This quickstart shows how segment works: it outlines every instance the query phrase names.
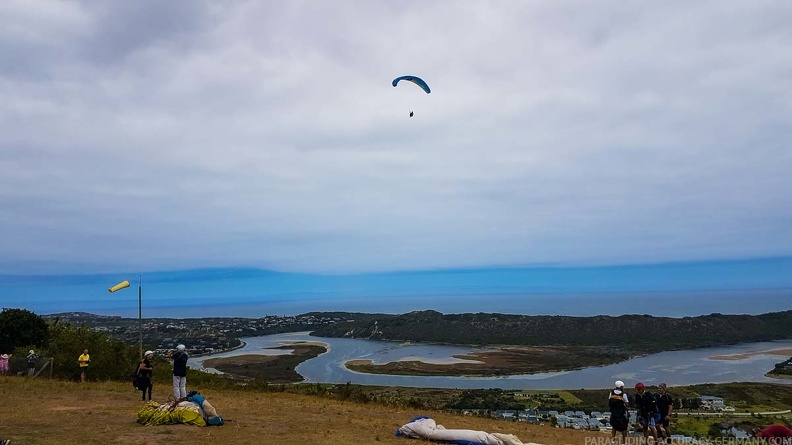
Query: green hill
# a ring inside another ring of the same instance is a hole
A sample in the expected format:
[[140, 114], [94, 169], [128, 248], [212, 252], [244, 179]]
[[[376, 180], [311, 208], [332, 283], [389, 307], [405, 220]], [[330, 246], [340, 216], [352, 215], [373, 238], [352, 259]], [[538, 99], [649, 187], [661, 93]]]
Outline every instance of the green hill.
[[703, 316], [676, 318], [635, 315], [583, 317], [559, 316], [532, 316], [486, 313], [446, 314], [428, 310], [398, 315], [378, 315], [370, 318], [345, 321], [317, 328], [311, 335], [323, 337], [377, 338], [386, 340], [478, 345], [552, 345], [613, 347], [624, 353], [645, 353], [752, 342], [766, 341], [792, 338], [792, 311], [752, 315], [726, 315], [715, 313]]

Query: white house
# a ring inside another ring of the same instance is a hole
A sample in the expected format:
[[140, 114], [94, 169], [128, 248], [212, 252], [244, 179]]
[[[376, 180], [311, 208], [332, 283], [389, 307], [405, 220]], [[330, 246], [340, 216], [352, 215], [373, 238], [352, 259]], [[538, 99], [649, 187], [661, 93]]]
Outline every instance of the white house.
[[723, 398], [714, 396], [700, 396], [699, 399], [700, 405], [702, 409], [717, 410], [724, 410], [725, 406]]

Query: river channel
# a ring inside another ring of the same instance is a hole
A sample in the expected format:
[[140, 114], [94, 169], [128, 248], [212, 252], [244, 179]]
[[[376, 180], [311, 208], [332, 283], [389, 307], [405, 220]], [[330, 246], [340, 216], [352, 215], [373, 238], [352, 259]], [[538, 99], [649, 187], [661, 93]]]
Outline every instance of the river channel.
[[301, 341], [321, 343], [328, 347], [328, 352], [299, 365], [296, 370], [306, 379], [304, 383], [347, 383], [371, 385], [436, 388], [560, 389], [594, 389], [611, 387], [613, 380], [622, 380], [630, 386], [639, 380], [649, 385], [665, 382], [670, 385], [687, 385], [707, 383], [744, 382], [770, 382], [792, 384], [792, 380], [767, 378], [763, 375], [777, 363], [789, 358], [778, 351], [792, 349], [792, 340], [744, 344], [729, 346], [665, 352], [632, 359], [617, 364], [570, 371], [499, 377], [436, 377], [381, 375], [353, 372], [344, 367], [345, 362], [358, 359], [371, 360], [376, 364], [400, 360], [417, 360], [435, 363], [450, 363], [456, 360], [453, 356], [486, 349], [471, 347], [339, 338], [312, 337], [306, 332], [244, 338], [245, 346], [233, 351], [190, 359], [190, 367], [201, 368], [205, 359], [251, 354], [274, 355], [288, 353], [288, 351], [267, 349]]

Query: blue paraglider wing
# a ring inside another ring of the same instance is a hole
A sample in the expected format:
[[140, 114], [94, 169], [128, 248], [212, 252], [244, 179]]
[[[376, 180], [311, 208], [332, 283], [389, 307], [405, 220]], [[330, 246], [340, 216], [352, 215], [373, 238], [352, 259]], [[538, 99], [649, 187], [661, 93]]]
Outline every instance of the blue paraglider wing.
[[407, 75], [408, 76], [400, 76], [393, 80], [392, 84], [395, 88], [399, 82], [403, 80], [412, 82], [422, 88], [428, 95], [431, 91], [429, 87], [424, 80], [420, 78], [415, 76], [411, 76]]

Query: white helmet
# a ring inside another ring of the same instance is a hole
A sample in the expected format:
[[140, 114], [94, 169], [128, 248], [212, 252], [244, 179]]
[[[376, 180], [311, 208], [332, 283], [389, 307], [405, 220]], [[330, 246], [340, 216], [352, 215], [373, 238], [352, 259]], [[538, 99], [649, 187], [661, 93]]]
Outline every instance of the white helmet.
[[624, 383], [621, 381], [619, 380], [615, 382], [615, 387], [620, 388], [624, 387]]
[[144, 353], [144, 356], [153, 355], [154, 353], [153, 351], [149, 350]]
[[180, 351], [184, 351], [186, 349], [185, 346], [186, 345], [180, 344], [178, 345], [177, 346], [177, 350]]

